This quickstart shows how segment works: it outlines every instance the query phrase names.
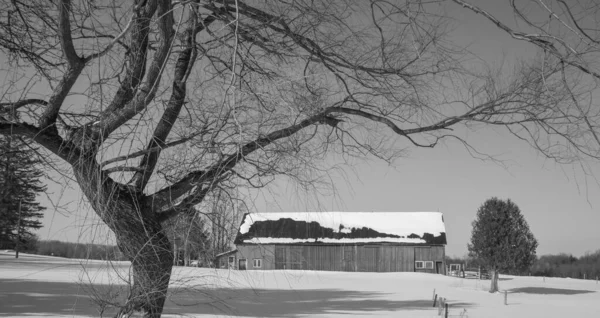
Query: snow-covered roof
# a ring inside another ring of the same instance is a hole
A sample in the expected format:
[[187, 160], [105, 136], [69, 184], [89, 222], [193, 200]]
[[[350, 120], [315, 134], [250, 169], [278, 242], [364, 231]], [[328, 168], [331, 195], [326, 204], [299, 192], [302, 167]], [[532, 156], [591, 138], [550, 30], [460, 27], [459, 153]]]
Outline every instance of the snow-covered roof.
[[245, 215], [236, 239], [235, 244], [302, 244], [311, 243], [334, 244], [379, 243], [430, 244], [446, 244], [445, 229], [442, 213], [438, 212], [279, 212], [275, 213], [250, 213]]
[[232, 249], [234, 250], [230, 250], [216, 255], [215, 257], [218, 258], [225, 255], [231, 254], [237, 251], [237, 249]]

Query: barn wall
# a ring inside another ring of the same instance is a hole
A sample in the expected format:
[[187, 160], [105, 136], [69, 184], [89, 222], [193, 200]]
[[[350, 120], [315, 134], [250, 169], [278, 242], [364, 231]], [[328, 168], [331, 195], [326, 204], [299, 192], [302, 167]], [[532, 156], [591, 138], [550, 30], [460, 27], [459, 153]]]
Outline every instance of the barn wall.
[[219, 268], [226, 268], [226, 260], [227, 256], [221, 256], [216, 259], [216, 267]]
[[410, 246], [382, 246], [379, 250], [378, 258], [377, 271], [382, 272], [410, 272], [414, 271], [414, 248], [416, 247]]
[[231, 252], [233, 253], [228, 253], [220, 256], [216, 258], [215, 263], [216, 268], [225, 269], [230, 268], [229, 262], [228, 261], [230, 256], [234, 256], [234, 261], [232, 269], [236, 269], [237, 267], [235, 266], [236, 262], [235, 260], [237, 260], [236, 252]]
[[[248, 270], [252, 269], [252, 259], [263, 257], [263, 269], [295, 269], [333, 271], [386, 272], [410, 272], [415, 271], [436, 273], [436, 262], [442, 273], [445, 267], [444, 260], [444, 246], [430, 246], [426, 247], [408, 246], [379, 245], [264, 245], [238, 245], [238, 251], [236, 257], [236, 267], [239, 257], [248, 259]], [[433, 269], [415, 269], [415, 261], [434, 261]]]
[[444, 246], [429, 246], [425, 247], [414, 247], [414, 261], [433, 261], [433, 269], [415, 269], [415, 271], [420, 272], [436, 273], [437, 272], [444, 274], [445, 272], [445, 251]]
[[347, 245], [345, 246], [304, 246], [305, 251], [304, 254], [312, 257], [307, 258], [307, 263], [313, 266], [307, 269], [324, 270], [347, 271], [370, 272], [389, 272], [414, 271], [414, 247], [410, 246], [376, 245], [365, 245], [361, 246], [353, 245]]
[[[240, 269], [239, 268], [239, 259], [246, 259], [247, 270], [259, 269], [257, 270], [271, 270], [275, 269], [274, 263], [274, 256], [275, 254], [273, 245], [238, 245], [236, 255], [236, 268]], [[262, 259], [262, 268], [254, 268], [253, 263], [254, 259]]]

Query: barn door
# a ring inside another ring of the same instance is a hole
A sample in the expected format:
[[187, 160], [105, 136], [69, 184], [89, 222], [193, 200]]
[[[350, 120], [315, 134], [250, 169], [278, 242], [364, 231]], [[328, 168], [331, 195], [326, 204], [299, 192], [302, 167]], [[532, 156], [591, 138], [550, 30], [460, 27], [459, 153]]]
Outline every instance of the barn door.
[[343, 257], [342, 261], [343, 271], [348, 271], [352, 272], [356, 271], [356, 260], [355, 247], [353, 246], [343, 246]]
[[437, 261], [435, 262], [436, 266], [436, 273], [439, 274], [444, 274], [443, 262]]
[[285, 247], [277, 246], [275, 248], [275, 269], [286, 269], [286, 251]]

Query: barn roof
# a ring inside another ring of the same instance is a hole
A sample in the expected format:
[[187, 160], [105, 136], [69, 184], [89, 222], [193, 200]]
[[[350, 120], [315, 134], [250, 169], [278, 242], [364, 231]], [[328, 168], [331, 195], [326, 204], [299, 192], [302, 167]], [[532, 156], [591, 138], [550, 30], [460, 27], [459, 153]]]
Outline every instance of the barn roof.
[[217, 258], [227, 255], [237, 252], [237, 249], [234, 249], [224, 252], [221, 253], [216, 255], [215, 257]]
[[245, 214], [234, 244], [312, 244], [316, 243], [329, 244], [386, 243], [411, 244], [446, 244], [445, 228], [442, 213], [438, 212], [281, 212], [276, 213], [251, 213]]

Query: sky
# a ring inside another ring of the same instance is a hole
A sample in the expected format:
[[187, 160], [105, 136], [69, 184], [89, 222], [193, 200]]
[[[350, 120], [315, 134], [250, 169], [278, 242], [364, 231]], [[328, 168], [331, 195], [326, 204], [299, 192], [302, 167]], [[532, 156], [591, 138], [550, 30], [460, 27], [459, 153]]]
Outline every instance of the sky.
[[[501, 129], [484, 128], [469, 133], [469, 142], [479, 150], [505, 161], [507, 167], [474, 158], [458, 143], [450, 142], [432, 149], [410, 149], [407, 155], [391, 165], [373, 158], [363, 162], [357, 162], [342, 175], [333, 172], [331, 176], [334, 181], [335, 193], [309, 196], [297, 192], [296, 187], [285, 179], [279, 180], [268, 189], [246, 193], [252, 198], [253, 209], [260, 212], [311, 211], [317, 206], [324, 211], [395, 211], [399, 212], [436, 211], [444, 213], [448, 243], [446, 255], [465, 256], [473, 222], [478, 207], [488, 198], [497, 197], [514, 201], [520, 208], [539, 243], [538, 254], [568, 253], [577, 256], [600, 249], [600, 231], [596, 230], [600, 222], [600, 200], [598, 196], [599, 188], [594, 178], [586, 178], [576, 166], [561, 166], [545, 159], [526, 144]], [[458, 20], [451, 38], [458, 45], [471, 43], [470, 50], [485, 60], [495, 63], [503, 59], [526, 58], [535, 54], [535, 49], [527, 44], [516, 42], [483, 18], [454, 5], [448, 5], [449, 13]], [[39, 231], [41, 238], [102, 243], [110, 240], [106, 238], [108, 231], [82, 202], [77, 189], [63, 189], [59, 185], [50, 184], [51, 195], [55, 197], [62, 193], [62, 203], [69, 203], [74, 213], [68, 215], [49, 209], [43, 221], [45, 227]], [[514, 22], [504, 2], [489, 0], [472, 1], [506, 21]], [[600, 173], [599, 163], [589, 163], [593, 172]], [[398, 138], [390, 133], [388, 138]], [[48, 207], [52, 206], [44, 199]], [[336, 163], [332, 156], [331, 163]]]

